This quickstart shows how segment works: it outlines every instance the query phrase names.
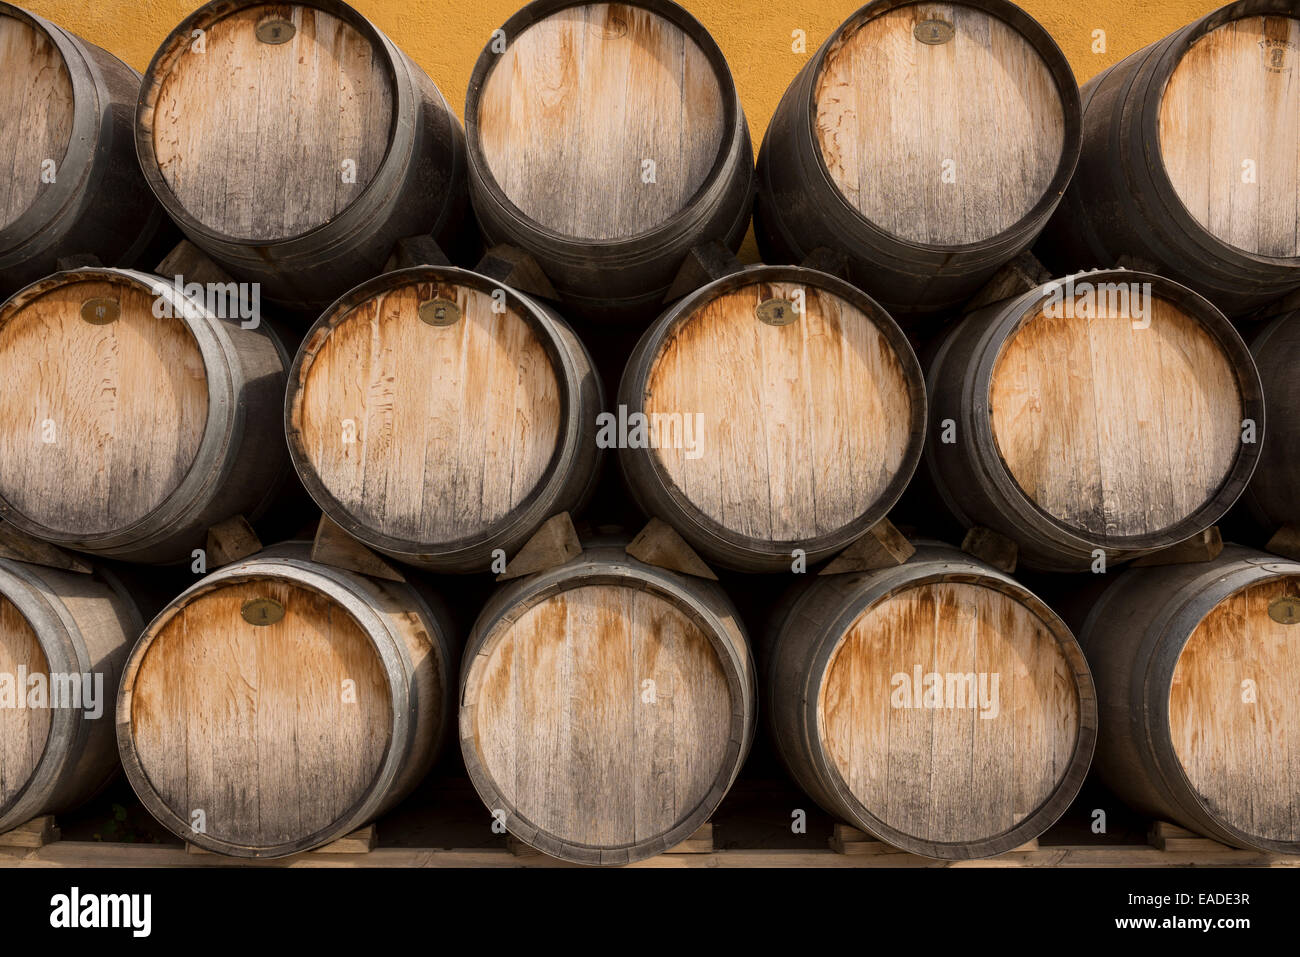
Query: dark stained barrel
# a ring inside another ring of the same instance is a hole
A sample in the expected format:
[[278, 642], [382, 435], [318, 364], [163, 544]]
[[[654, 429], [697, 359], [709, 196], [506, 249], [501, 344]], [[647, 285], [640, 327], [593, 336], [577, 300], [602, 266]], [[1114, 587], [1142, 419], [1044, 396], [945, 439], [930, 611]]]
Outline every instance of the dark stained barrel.
[[1057, 820], [1077, 794], [1088, 769], [1097, 732], [1097, 704], [1088, 666], [1070, 630], [1044, 603], [1010, 577], [950, 546], [918, 541], [916, 554], [905, 564], [878, 571], [816, 577], [798, 587], [774, 619], [763, 658], [763, 704], [779, 754], [798, 784], [823, 808], [845, 822], [904, 850], [938, 859], [959, 860], [992, 856], [1031, 842]]
[[653, 856], [686, 840], [707, 821], [734, 782], [752, 742], [756, 700], [755, 677], [744, 629], [733, 605], [717, 584], [641, 563], [625, 553], [621, 544], [588, 543], [581, 554], [565, 564], [507, 583], [486, 603], [467, 642], [461, 675], [459, 720], [461, 748], [470, 778], [486, 806], [517, 839], [553, 857], [586, 864], [624, 864]]
[[355, 288], [333, 305], [311, 329], [293, 364], [284, 416], [292, 459], [305, 486], [320, 507], [355, 538], [402, 561], [445, 572], [486, 571], [497, 548], [512, 557], [545, 520], [561, 511], [576, 512], [588, 499], [599, 472], [595, 422], [602, 406], [601, 386], [582, 343], [553, 311], [487, 277], [452, 267], [423, 266], [384, 274]]
[[925, 427], [925, 395], [922, 371], [904, 335], [884, 309], [850, 283], [810, 268], [758, 265], [714, 281], [674, 305], [645, 333], [627, 365], [609, 432], [620, 429], [620, 460], [628, 485], [643, 509], [673, 525], [704, 557], [727, 567], [747, 571], [786, 572], [799, 549], [810, 564], [834, 555], [875, 525], [897, 501], [919, 462]]
[[0, 558], [0, 834], [39, 816], [70, 810], [95, 795], [119, 769], [112, 717], [122, 665], [143, 624], [135, 603], [117, 578], [103, 568], [84, 575]]
[[1300, 13], [1292, 0], [1244, 0], [1225, 6], [1128, 57], [1091, 80], [1083, 89], [1084, 115], [1083, 149], [1077, 172], [1035, 251], [1054, 272], [1119, 265], [1155, 271], [1200, 292], [1233, 317], [1300, 285], [1300, 124], [1300, 85], [1293, 79], [1300, 66]]
[[409, 794], [430, 769], [453, 719], [457, 640], [439, 598], [420, 583], [383, 581], [308, 560], [309, 544], [290, 541], [211, 573], [177, 597], [147, 626], [126, 661], [116, 708], [117, 738], [128, 780], [150, 813], [184, 841], [218, 853], [245, 858], [278, 858], [322, 846], [367, 824]]
[[292, 475], [280, 417], [289, 357], [265, 321], [252, 328], [253, 302], [222, 288], [201, 300], [174, 286], [174, 280], [136, 271], [88, 268], [56, 273], [21, 290], [0, 307], [0, 459], [0, 517], [36, 538], [106, 557], [163, 564], [191, 560], [191, 550], [205, 547], [207, 528], [237, 514], [257, 521]]
[[1300, 667], [1295, 650], [1300, 631], [1300, 563], [1230, 545], [1213, 562], [1130, 569], [1120, 574], [1075, 626], [1094, 672], [1102, 716], [1095, 765], [1104, 782], [1123, 800], [1139, 810], [1233, 846], [1287, 854], [1300, 853], [1300, 767], [1290, 757], [1295, 745], [1291, 731], [1300, 717], [1300, 700], [1295, 693]]
[[1264, 429], [1264, 405], [1258, 371], [1242, 339], [1216, 308], [1191, 290], [1156, 275], [1113, 269], [1066, 277], [968, 315], [945, 336], [930, 361], [927, 377], [930, 412], [925, 459], [927, 473], [947, 509], [964, 527], [985, 526], [1016, 541], [1023, 565], [1047, 571], [1087, 571], [1103, 552], [1107, 562], [1123, 561], [1186, 539], [1216, 523], [1241, 495], [1259, 459]]
[[153, 244], [172, 231], [143, 177], [134, 154], [131, 112], [139, 90], [140, 75], [105, 51], [42, 18], [10, 4], [0, 2], [0, 144], [4, 176], [0, 181], [0, 297], [57, 269], [58, 258], [91, 255], [107, 266], [152, 266], [162, 254]]
[[147, 182], [187, 236], [238, 279], [261, 282], [267, 298], [301, 307], [322, 308], [341, 293], [382, 270], [397, 239], [432, 234], [447, 251], [460, 249], [466, 198], [464, 132], [440, 93], [417, 65], [354, 9], [336, 0], [271, 5], [253, 0], [216, 0], [191, 13], [165, 40], [146, 71], [136, 114], [136, 145]]
[[1300, 311], [1294, 311], [1273, 319], [1261, 328], [1248, 331], [1250, 347], [1260, 374], [1265, 402], [1269, 416], [1269, 425], [1255, 473], [1242, 499], [1254, 520], [1269, 534], [1284, 524], [1300, 525], [1300, 418]]
[[717, 240], [737, 250], [749, 223], [754, 168], [748, 128], [727, 64], [713, 39], [687, 11], [668, 0], [610, 4], [538, 0], [513, 15], [483, 50], [471, 79], [465, 108], [473, 207], [487, 239], [520, 247], [536, 259], [564, 300], [566, 314], [594, 319], [647, 321], [656, 315], [690, 248]]
[[850, 278], [899, 318], [951, 309], [966, 301], [1002, 264], [1030, 246], [1045, 224], [1070, 178], [1080, 151], [1079, 93], [1069, 63], [1047, 32], [1019, 8], [1003, 0], [944, 3], [878, 0], [852, 14], [805, 65], [782, 98], [766, 134], [758, 162], [755, 230], [765, 262], [799, 262], [822, 246], [848, 255]]

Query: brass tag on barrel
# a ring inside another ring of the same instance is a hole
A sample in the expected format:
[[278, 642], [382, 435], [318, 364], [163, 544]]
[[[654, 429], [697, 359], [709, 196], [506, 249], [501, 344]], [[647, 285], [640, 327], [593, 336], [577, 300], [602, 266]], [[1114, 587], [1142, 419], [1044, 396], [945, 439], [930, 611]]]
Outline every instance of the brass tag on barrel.
[[116, 321], [120, 315], [120, 306], [117, 300], [109, 298], [95, 297], [83, 302], [80, 314], [84, 321], [97, 325], [104, 325]]
[[292, 22], [277, 18], [263, 21], [256, 25], [255, 32], [258, 40], [267, 44], [276, 45], [288, 42], [296, 34], [296, 29]]
[[936, 19], [926, 19], [918, 22], [914, 27], [913, 32], [916, 39], [922, 43], [929, 45], [939, 45], [951, 41], [955, 35], [955, 29], [952, 23]]
[[241, 607], [241, 615], [248, 623], [258, 626], [267, 626], [278, 622], [284, 618], [284, 607], [277, 601], [270, 598], [256, 598], [245, 601]]
[[774, 326], [785, 326], [795, 322], [798, 315], [793, 303], [787, 300], [774, 298], [763, 301], [756, 308], [757, 318], [763, 323]]
[[1300, 595], [1283, 595], [1271, 601], [1268, 608], [1270, 618], [1282, 625], [1292, 625], [1300, 622]]
[[435, 326], [449, 326], [459, 321], [461, 317], [461, 310], [455, 302], [442, 298], [438, 298], [421, 302], [418, 307], [418, 314], [420, 319], [427, 324]]

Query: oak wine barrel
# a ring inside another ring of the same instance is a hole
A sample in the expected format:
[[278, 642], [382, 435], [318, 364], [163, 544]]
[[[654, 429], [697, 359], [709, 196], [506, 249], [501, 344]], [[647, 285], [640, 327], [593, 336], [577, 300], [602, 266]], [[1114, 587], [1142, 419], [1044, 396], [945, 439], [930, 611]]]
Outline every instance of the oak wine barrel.
[[460, 740], [470, 778], [487, 807], [517, 839], [553, 857], [587, 864], [623, 864], [653, 856], [686, 840], [710, 817], [735, 779], [752, 741], [755, 701], [754, 677], [745, 633], [733, 606], [717, 584], [644, 564], [626, 555], [621, 545], [591, 544], [569, 563], [505, 584], [484, 606], [467, 644], [461, 678]]
[[57, 273], [24, 288], [0, 307], [0, 444], [0, 517], [34, 537], [106, 557], [163, 564], [190, 560], [192, 549], [205, 547], [207, 528], [237, 514], [258, 519], [292, 473], [279, 422], [288, 356], [265, 322], [243, 329], [236, 298], [204, 302], [177, 291], [172, 280], [129, 270], [87, 268]]
[[1200, 292], [1233, 317], [1300, 286], [1300, 89], [1293, 77], [1300, 64], [1300, 12], [1292, 0], [1243, 0], [1227, 5], [1131, 55], [1092, 79], [1084, 88], [1083, 149], [1077, 172], [1035, 251], [1054, 272], [1125, 264], [1157, 272]]
[[6, 173], [0, 180], [0, 297], [55, 270], [61, 257], [92, 255], [108, 266], [154, 265], [163, 254], [155, 246], [173, 231], [144, 179], [134, 153], [130, 112], [138, 94], [140, 75], [112, 55], [48, 21], [11, 4], [0, 2], [0, 144], [0, 166]]
[[916, 554], [905, 564], [878, 571], [816, 577], [799, 587], [772, 625], [763, 661], [764, 703], [778, 752], [797, 783], [825, 810], [876, 838], [913, 853], [949, 861], [988, 857], [1019, 847], [1048, 829], [1073, 801], [1087, 772], [1097, 731], [1096, 698], [1087, 662], [1069, 629], [1044, 603], [1010, 577], [956, 549], [918, 541]]
[[137, 607], [120, 582], [107, 569], [84, 575], [0, 558], [0, 834], [39, 816], [69, 811], [95, 795], [118, 771], [118, 758], [112, 716], [123, 660], [143, 625]]
[[1080, 146], [1080, 107], [1076, 81], [1066, 58], [1048, 33], [1022, 10], [1005, 0], [964, 0], [952, 3], [878, 0], [852, 14], [805, 65], [784, 95], [767, 130], [758, 161], [755, 231], [765, 262], [800, 262], [819, 246], [844, 252], [852, 280], [899, 318], [948, 310], [969, 299], [1001, 265], [1028, 247], [1045, 225], [1074, 169]]
[[319, 310], [352, 286], [382, 271], [397, 239], [430, 234], [450, 253], [467, 244], [464, 215], [467, 204], [464, 135], [457, 119], [425, 73], [366, 19], [340, 0], [269, 4], [253, 0], [217, 0], [198, 9], [173, 30], [152, 59], [139, 94], [135, 138], [141, 166], [158, 199], [189, 238], [235, 277], [261, 283], [267, 299]]
[[1229, 544], [1213, 562], [1129, 569], [1115, 578], [1076, 629], [1095, 674], [1102, 718], [1095, 766], [1107, 786], [1130, 805], [1157, 818], [1176, 823], [1228, 845], [1287, 854], [1300, 853], [1300, 766], [1293, 758], [1300, 705], [1295, 690], [1300, 674], [1296, 645], [1300, 623], [1300, 563]]
[[643, 436], [630, 431], [619, 452], [626, 481], [642, 509], [668, 522], [704, 556], [724, 566], [745, 571], [787, 572], [798, 548], [810, 564], [836, 554], [882, 519], [902, 493], [922, 455], [926, 403], [922, 371], [905, 336], [883, 308], [852, 285], [831, 275], [800, 267], [759, 265], [716, 280], [674, 305], [645, 333], [630, 359], [621, 384], [618, 414], [634, 430], [643, 421]]
[[485, 276], [452, 267], [423, 266], [386, 273], [357, 287], [339, 300], [313, 325], [291, 368], [285, 418], [291, 457], [307, 490], [330, 517], [361, 542], [409, 563], [445, 572], [487, 571], [498, 548], [511, 557], [546, 520], [560, 511], [576, 512], [589, 497], [599, 472], [595, 425], [602, 404], [601, 387], [583, 344], [553, 311]]
[[1300, 364], [1300, 311], [1292, 311], [1273, 320], [1248, 335], [1250, 348], [1260, 374], [1265, 402], [1269, 415], [1269, 428], [1254, 475], [1241, 500], [1255, 522], [1269, 535], [1285, 524], [1300, 525], [1300, 463], [1295, 450], [1300, 449], [1300, 378], [1296, 375]]
[[510, 18], [482, 51], [470, 81], [465, 110], [471, 190], [475, 213], [488, 240], [515, 245], [533, 255], [565, 302], [566, 314], [599, 320], [648, 320], [656, 315], [690, 248], [716, 240], [738, 250], [749, 223], [753, 184], [753, 161], [747, 123], [728, 67], [713, 38], [687, 11], [669, 0], [605, 3], [535, 0]]
[[924, 468], [947, 510], [965, 527], [985, 526], [1017, 542], [1022, 564], [1045, 571], [1088, 571], [1104, 552], [1106, 562], [1124, 561], [1185, 540], [1216, 523], [1241, 495], [1258, 462], [1264, 431], [1264, 407], [1258, 371], [1241, 337], [1211, 303], [1175, 282], [1145, 273], [1113, 269], [1065, 277], [969, 315], [946, 334], [931, 359], [926, 382], [931, 407]]
[[127, 776], [139, 799], [160, 823], [191, 844], [229, 856], [274, 858], [314, 849], [369, 823], [404, 797], [428, 772], [451, 720], [454, 637], [438, 598], [413, 584], [384, 581], [309, 561], [309, 544], [292, 542], [270, 548], [209, 575], [174, 599], [145, 629], [126, 661], [116, 710], [118, 742]]

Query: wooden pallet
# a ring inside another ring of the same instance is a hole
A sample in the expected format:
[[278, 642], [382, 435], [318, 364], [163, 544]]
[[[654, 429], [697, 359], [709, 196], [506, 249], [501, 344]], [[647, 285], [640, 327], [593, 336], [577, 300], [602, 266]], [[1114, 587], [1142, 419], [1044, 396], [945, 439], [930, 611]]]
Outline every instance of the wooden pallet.
[[[673, 851], [627, 866], [642, 868], [704, 867], [742, 868], [765, 867], [827, 868], [1156, 867], [1300, 867], [1300, 857], [1233, 849], [1162, 822], [1152, 828], [1150, 845], [1047, 845], [1038, 840], [991, 859], [952, 862], [936, 861], [888, 847], [845, 825], [837, 826], [827, 848], [820, 850], [746, 848], [724, 850], [715, 846], [711, 824]], [[191, 852], [186, 845], [122, 844], [52, 840], [40, 846], [0, 842], [0, 867], [442, 867], [537, 868], [580, 867], [536, 853], [520, 856], [503, 846], [452, 849], [372, 846], [373, 837], [360, 832], [318, 850], [278, 860], [235, 859], [216, 854]]]

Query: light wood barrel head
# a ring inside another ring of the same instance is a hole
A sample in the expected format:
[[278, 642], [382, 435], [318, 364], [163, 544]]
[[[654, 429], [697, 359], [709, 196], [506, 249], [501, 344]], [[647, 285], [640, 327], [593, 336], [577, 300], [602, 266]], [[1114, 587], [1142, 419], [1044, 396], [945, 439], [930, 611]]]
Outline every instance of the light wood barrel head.
[[900, 588], [862, 612], [831, 654], [819, 691], [816, 730], [832, 766], [851, 795], [881, 822], [913, 840], [938, 843], [987, 841], [1016, 827], [1053, 796], [1074, 760], [1080, 725], [1079, 691], [1070, 663], [1050, 625], [1012, 595], [980, 584], [931, 581]]
[[52, 713], [49, 707], [29, 707], [28, 687], [22, 680], [35, 674], [48, 676], [49, 666], [37, 635], [21, 612], [5, 596], [0, 596], [0, 812], [4, 811], [29, 782], [44, 753], [50, 729]]
[[1161, 159], [1175, 191], [1195, 220], [1223, 242], [1259, 256], [1294, 259], [1300, 256], [1300, 85], [1295, 76], [1300, 67], [1300, 17], [1254, 16], [1227, 22], [1197, 39], [1183, 56], [1166, 83], [1159, 109], [1159, 146]]
[[480, 648], [468, 677], [465, 699], [472, 709], [473, 738], [479, 764], [508, 810], [541, 831], [548, 841], [599, 849], [619, 849], [655, 840], [690, 818], [731, 772], [726, 760], [736, 705], [718, 654], [699, 624], [663, 595], [639, 588], [604, 583], [567, 588], [530, 606], [509, 625], [500, 627]]
[[14, 223], [56, 179], [71, 136], [75, 105], [73, 87], [64, 58], [46, 33], [27, 21], [0, 12], [0, 63], [5, 67], [0, 83], [0, 166], [6, 173], [0, 180], [0, 229]]
[[[290, 416], [301, 437], [292, 440], [325, 491], [358, 523], [388, 538], [423, 544], [449, 543], [480, 534], [522, 504], [543, 481], [559, 441], [563, 412], [558, 374], [536, 330], [512, 302], [498, 313], [491, 292], [450, 281], [407, 282], [369, 298], [316, 329], [304, 346]], [[437, 318], [438, 302], [450, 306]]]
[[[648, 375], [644, 403], [657, 460], [668, 480], [703, 514], [731, 532], [764, 541], [803, 541], [840, 530], [874, 507], [896, 476], [912, 443], [912, 401], [905, 367], [875, 318], [834, 293], [805, 283], [764, 281], [746, 285], [712, 299], [678, 322], [664, 339]], [[786, 325], [772, 325], [758, 317], [774, 303], [789, 308], [801, 296], [804, 312]]]
[[711, 62], [699, 45], [678, 26], [656, 13], [633, 5], [596, 3], [573, 6], [552, 13], [513, 37], [488, 74], [480, 95], [477, 114], [480, 143], [489, 171], [504, 194], [526, 217], [559, 234], [581, 240], [614, 240], [632, 238], [657, 227], [682, 210], [705, 183], [718, 158], [726, 126], [722, 86]]
[[[392, 728], [389, 681], [374, 645], [353, 617], [338, 602], [312, 588], [268, 576], [223, 583], [186, 601], [158, 627], [135, 670], [129, 719], [136, 760], [159, 800], [190, 826], [201, 810], [208, 838], [245, 847], [268, 848], [300, 841], [337, 823], [366, 795], [383, 763]], [[248, 614], [256, 621], [264, 609], [272, 624], [252, 624], [243, 614], [249, 602]]]
[[1190, 635], [1175, 665], [1169, 696], [1170, 734], [1177, 758], [1192, 787], [1213, 817], [1253, 838], [1290, 843], [1300, 842], [1300, 701], [1295, 692], [1300, 669], [1300, 576], [1280, 575], [1249, 586], [1217, 604]]
[[[96, 275], [85, 279], [70, 278], [29, 299], [12, 301], [0, 314], [0, 452], [0, 497], [29, 522], [62, 534], [89, 535], [126, 528], [153, 511], [172, 493], [193, 464], [207, 423], [209, 387], [199, 345], [182, 318], [155, 317], [153, 291], [139, 282]], [[99, 306], [118, 317], [105, 322], [95, 321]]]
[[[1017, 223], [1040, 201], [1058, 170], [1065, 144], [1065, 112], [1059, 87], [1042, 55], [1017, 30], [991, 13], [962, 4], [918, 3], [899, 7], [844, 29], [826, 54], [814, 87], [815, 130], [824, 164], [844, 198], [867, 219], [895, 236], [918, 243], [961, 245], [987, 240]], [[928, 42], [933, 30], [950, 38], [943, 42]]]
[[[1006, 340], [994, 366], [988, 397], [994, 439], [1006, 468], [1025, 495], [1053, 518], [1090, 537], [1120, 538], [1156, 534], [1187, 518], [1214, 496], [1231, 471], [1241, 450], [1243, 402], [1239, 377], [1222, 346], [1196, 317], [1168, 300], [1152, 295], [1149, 316], [1138, 320], [1133, 301], [1097, 294], [1095, 316], [1086, 311], [1084, 290], [1076, 286], [1075, 310], [1043, 300]], [[1135, 329], [1147, 318], [1151, 325]]]
[[[326, 11], [303, 5], [279, 4], [238, 8], [205, 24], [202, 51], [190, 37], [171, 37], [172, 53], [154, 64], [164, 72], [145, 80], [157, 86], [147, 118], [152, 124], [152, 149], [159, 170], [178, 202], [195, 221], [221, 235], [252, 242], [293, 238], [334, 219], [362, 193], [377, 171], [387, 151], [393, 120], [394, 89], [386, 54], [352, 25]], [[277, 24], [288, 40], [267, 42]]]

